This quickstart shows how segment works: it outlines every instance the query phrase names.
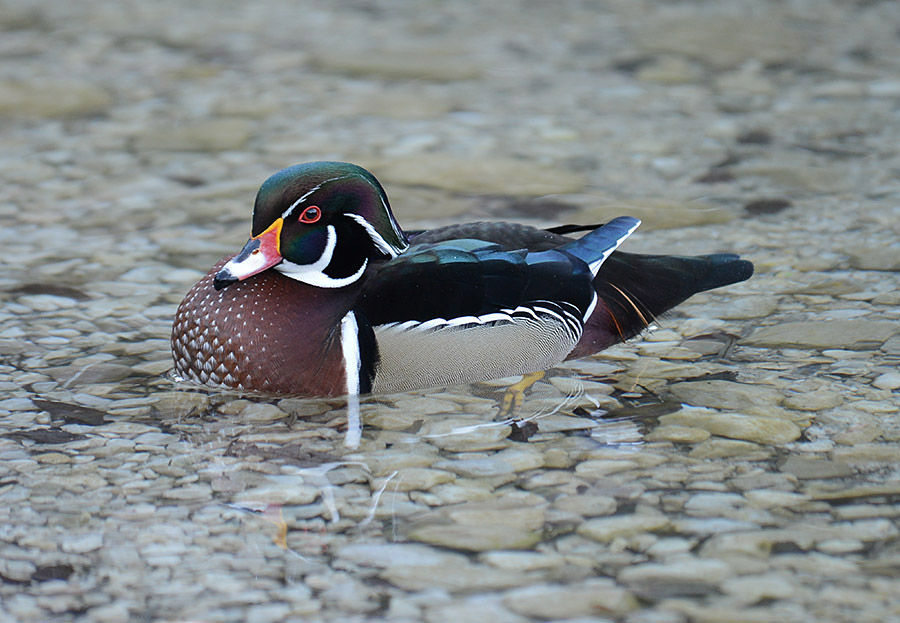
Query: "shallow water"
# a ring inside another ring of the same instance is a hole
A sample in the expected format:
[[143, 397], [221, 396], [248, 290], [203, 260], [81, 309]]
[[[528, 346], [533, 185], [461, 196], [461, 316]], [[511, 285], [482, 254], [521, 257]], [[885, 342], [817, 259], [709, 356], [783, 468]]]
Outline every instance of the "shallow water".
[[[898, 83], [897, 3], [796, 1], [745, 14], [743, 3], [465, 3], [424, 7], [419, 3], [298, 3], [270, 1], [250, 6], [176, 2], [6, 3], [0, 14], [0, 237], [5, 262], [0, 287], [0, 621], [539, 621], [900, 621], [900, 473], [900, 369]], [[385, 185], [402, 225], [410, 229], [464, 220], [499, 218], [543, 224], [596, 222], [624, 212], [645, 219], [627, 251], [689, 254], [736, 251], [755, 262], [758, 273], [748, 282], [691, 298], [641, 339], [555, 370], [533, 388], [514, 419], [499, 416], [503, 382], [365, 398], [359, 440], [340, 400], [264, 399], [181, 385], [170, 379], [169, 331], [174, 308], [187, 290], [218, 258], [244, 244], [255, 187], [273, 171], [296, 162], [326, 158], [355, 161], [371, 168]]]

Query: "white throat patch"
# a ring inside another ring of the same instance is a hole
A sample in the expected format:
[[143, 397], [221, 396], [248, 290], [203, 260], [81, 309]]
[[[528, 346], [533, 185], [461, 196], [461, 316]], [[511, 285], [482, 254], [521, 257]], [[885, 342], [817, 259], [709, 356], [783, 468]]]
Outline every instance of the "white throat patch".
[[337, 234], [333, 225], [327, 225], [327, 232], [328, 236], [325, 248], [317, 261], [311, 264], [301, 265], [285, 260], [276, 266], [277, 270], [288, 277], [317, 287], [330, 288], [340, 288], [356, 282], [363, 274], [367, 266], [368, 259], [364, 260], [360, 268], [353, 274], [347, 277], [339, 278], [332, 278], [323, 272], [331, 262], [337, 243]]

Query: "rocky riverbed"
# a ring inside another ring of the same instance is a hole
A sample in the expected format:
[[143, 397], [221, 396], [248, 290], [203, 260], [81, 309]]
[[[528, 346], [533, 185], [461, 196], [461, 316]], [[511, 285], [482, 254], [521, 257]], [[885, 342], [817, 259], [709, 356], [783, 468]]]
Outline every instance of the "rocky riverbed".
[[[900, 622], [900, 414], [900, 155], [900, 5], [892, 1], [689, 2], [398, 2], [95, 0], [79, 3], [2, 0], [0, 4], [0, 301], [0, 623], [158, 621], [249, 622], [426, 621], [687, 623], [848, 621]], [[750, 281], [695, 297], [664, 318], [642, 339], [561, 367], [535, 386], [514, 420], [498, 417], [503, 382], [366, 398], [362, 403], [363, 436], [354, 442], [341, 400], [266, 399], [181, 386], [170, 378], [170, 320], [183, 294], [217, 259], [244, 244], [255, 189], [272, 171], [317, 158], [349, 160], [370, 168], [385, 185], [401, 224], [412, 229], [466, 220], [507, 219], [542, 225], [597, 222], [624, 213], [645, 220], [625, 250], [685, 254], [737, 251], [757, 265]]]

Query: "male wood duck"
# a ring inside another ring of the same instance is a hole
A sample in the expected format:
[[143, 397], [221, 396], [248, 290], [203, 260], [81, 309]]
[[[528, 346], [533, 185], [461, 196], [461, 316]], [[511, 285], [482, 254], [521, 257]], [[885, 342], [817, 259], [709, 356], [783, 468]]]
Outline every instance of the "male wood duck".
[[[355, 164], [317, 161], [284, 169], [262, 183], [252, 215], [252, 237], [237, 255], [221, 259], [188, 293], [176, 312], [171, 340], [177, 376], [210, 386], [277, 394], [329, 396], [398, 391], [479, 381], [545, 370], [567, 359], [585, 356], [636, 335], [657, 316], [696, 293], [747, 279], [753, 272], [752, 264], [731, 254], [684, 257], [627, 254], [616, 250], [641, 222], [625, 215], [600, 226], [566, 226], [545, 230], [509, 223], [469, 223], [405, 235], [392, 214], [384, 189], [372, 174]], [[577, 240], [564, 234], [588, 231]]]

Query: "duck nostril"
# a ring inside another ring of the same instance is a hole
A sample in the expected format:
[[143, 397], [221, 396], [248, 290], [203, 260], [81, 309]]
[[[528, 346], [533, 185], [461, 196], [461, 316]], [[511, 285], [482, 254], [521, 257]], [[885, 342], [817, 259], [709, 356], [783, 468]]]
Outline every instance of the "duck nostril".
[[256, 255], [260, 253], [260, 251], [257, 247], [257, 249], [254, 249], [251, 253], [251, 255]]

